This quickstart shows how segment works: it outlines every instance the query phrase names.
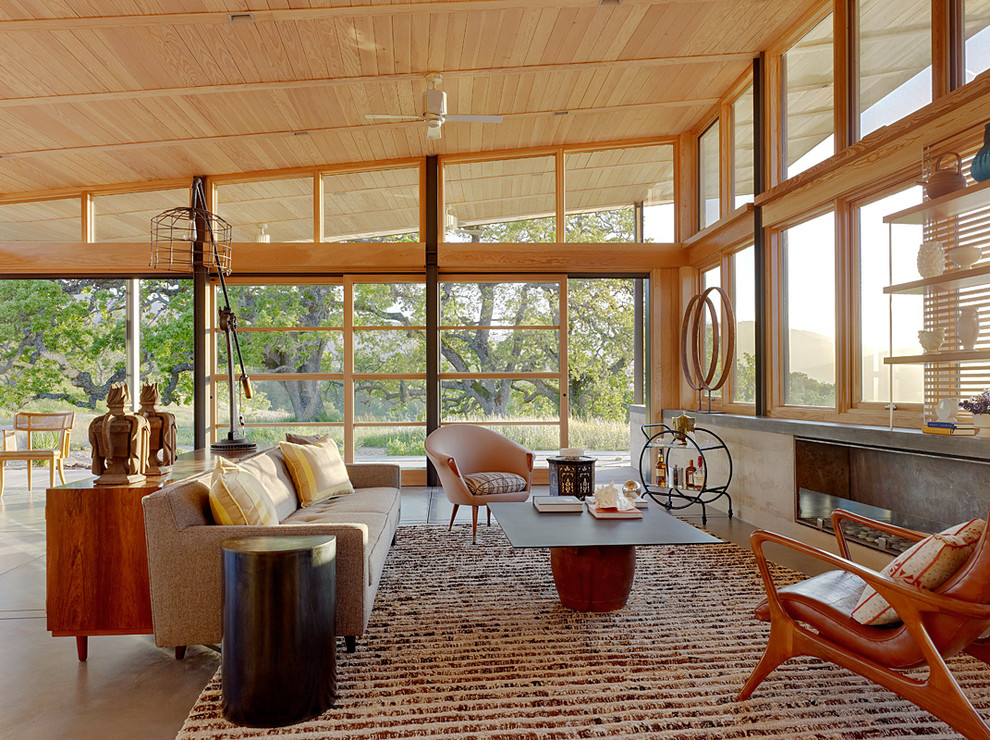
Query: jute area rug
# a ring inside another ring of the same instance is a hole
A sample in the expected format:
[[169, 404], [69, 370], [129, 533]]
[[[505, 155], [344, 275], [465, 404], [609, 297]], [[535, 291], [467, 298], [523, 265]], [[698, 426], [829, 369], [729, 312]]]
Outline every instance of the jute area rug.
[[[331, 739], [445, 738], [450, 740], [555, 739], [612, 737], [672, 739], [715, 738], [959, 738], [948, 726], [909, 703], [848, 671], [810, 659], [791, 660], [767, 678], [748, 702], [735, 698], [762, 652], [769, 629], [751, 615], [763, 592], [750, 552], [734, 545], [638, 548], [635, 585], [626, 609], [608, 614], [577, 613], [560, 607], [552, 581], [548, 550], [513, 550], [497, 525], [479, 528], [478, 546], [470, 545], [470, 530], [426, 525], [402, 527], [388, 560], [369, 627], [355, 654], [338, 653], [338, 697], [333, 708], [314, 720], [274, 730], [240, 728], [223, 720], [219, 672], [207, 685], [180, 731], [178, 740], [213, 740], [275, 736], [304, 740]], [[990, 703], [987, 666], [966, 656], [952, 660], [952, 668], [984, 717]], [[784, 582], [799, 576], [781, 569]]]

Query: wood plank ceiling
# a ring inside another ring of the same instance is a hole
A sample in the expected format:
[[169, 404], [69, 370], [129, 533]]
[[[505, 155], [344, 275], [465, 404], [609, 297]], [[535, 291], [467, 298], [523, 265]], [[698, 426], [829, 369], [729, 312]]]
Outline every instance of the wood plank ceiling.
[[[599, 0], [384, 0], [146, 0], [86, 1], [23, 0], [0, 5], [0, 196], [88, 188], [121, 183], [444, 154], [504, 150], [677, 135], [702, 123], [717, 101], [746, 70], [752, 58], [819, 4], [818, 0], [624, 0], [618, 5], [599, 6]], [[450, 113], [502, 114], [502, 124], [446, 123], [441, 141], [427, 141], [424, 122], [370, 122], [364, 114], [419, 114], [429, 72], [442, 72]], [[252, 13], [251, 20], [231, 21], [229, 13]]]

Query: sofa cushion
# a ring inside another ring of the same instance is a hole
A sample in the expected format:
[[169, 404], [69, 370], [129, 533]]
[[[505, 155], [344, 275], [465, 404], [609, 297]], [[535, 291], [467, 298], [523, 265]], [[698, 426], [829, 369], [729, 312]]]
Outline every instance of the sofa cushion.
[[[897, 581], [924, 589], [933, 590], [945, 583], [965, 562], [973, 552], [985, 526], [983, 520], [975, 519], [926, 537], [894, 559], [881, 573]], [[857, 622], [866, 625], [878, 626], [899, 624], [901, 620], [893, 608], [871, 586], [866, 585], [852, 615]]]
[[278, 521], [274, 506], [258, 479], [248, 471], [231, 461], [218, 457], [211, 481], [209, 496], [210, 506], [215, 523], [225, 525], [277, 525]]
[[472, 495], [493, 495], [518, 492], [526, 489], [526, 479], [514, 473], [502, 472], [483, 472], [463, 476], [465, 481]]
[[354, 493], [353, 488], [348, 477], [346, 467], [333, 440], [328, 438], [324, 442], [304, 445], [283, 442], [279, 445], [284, 455], [301, 507], [307, 507], [320, 500]]
[[262, 485], [274, 505], [277, 517], [280, 522], [297, 509], [299, 505], [290, 475], [286, 466], [285, 459], [278, 447], [272, 449], [244, 460], [238, 463], [242, 468], [255, 476]]

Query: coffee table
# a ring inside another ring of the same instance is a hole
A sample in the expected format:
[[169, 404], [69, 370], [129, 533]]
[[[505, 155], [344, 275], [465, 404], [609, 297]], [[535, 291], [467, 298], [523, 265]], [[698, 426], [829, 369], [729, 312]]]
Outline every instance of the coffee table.
[[588, 511], [545, 513], [538, 512], [530, 501], [492, 503], [488, 505], [514, 548], [550, 547], [551, 567], [557, 591], [563, 606], [578, 611], [605, 612], [620, 609], [625, 605], [631, 590], [635, 569], [635, 550], [636, 546], [718, 544], [723, 542], [658, 508], [644, 509], [642, 519], [596, 519]]

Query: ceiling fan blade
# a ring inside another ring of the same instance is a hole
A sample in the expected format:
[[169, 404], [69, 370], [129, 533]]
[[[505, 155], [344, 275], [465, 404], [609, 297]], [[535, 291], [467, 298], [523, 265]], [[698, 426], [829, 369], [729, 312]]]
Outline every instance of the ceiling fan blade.
[[438, 122], [435, 126], [432, 122], [427, 128], [426, 140], [440, 140], [442, 137], [441, 130], [441, 126]]
[[394, 120], [422, 120], [421, 116], [400, 115], [382, 114], [366, 114], [365, 119]]
[[445, 117], [445, 121], [451, 122], [470, 122], [493, 123], [502, 123], [502, 115], [469, 115], [447, 114]]

